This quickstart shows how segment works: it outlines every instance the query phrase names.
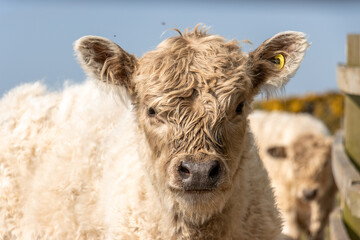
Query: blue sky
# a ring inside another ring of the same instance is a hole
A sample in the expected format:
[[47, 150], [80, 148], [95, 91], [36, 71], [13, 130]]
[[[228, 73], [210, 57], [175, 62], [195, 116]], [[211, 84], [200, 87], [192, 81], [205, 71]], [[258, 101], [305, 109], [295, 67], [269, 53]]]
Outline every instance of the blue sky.
[[98, 35], [111, 39], [127, 51], [139, 57], [153, 48], [164, 39], [174, 33], [165, 31], [171, 28], [178, 28], [182, 30], [188, 27], [192, 28], [199, 22], [211, 27], [210, 33], [223, 35], [226, 39], [250, 40], [254, 46], [244, 44], [243, 50], [251, 51], [263, 41], [281, 31], [292, 30], [305, 32], [312, 44], [297, 74], [286, 87], [286, 95], [298, 95], [310, 92], [324, 92], [330, 90], [337, 90], [336, 81], [336, 64], [346, 61], [346, 34], [351, 33], [360, 33], [360, 1], [297, 1], [293, 0], [265, 1], [207, 1], [203, 0], [185, 1], [87, 1], [81, 0], [75, 1], [32, 1], [0, 0], [0, 95], [22, 83], [40, 80], [46, 83], [50, 89], [60, 89], [65, 81], [82, 82], [86, 77], [74, 58], [72, 45], [75, 40], [85, 35]]

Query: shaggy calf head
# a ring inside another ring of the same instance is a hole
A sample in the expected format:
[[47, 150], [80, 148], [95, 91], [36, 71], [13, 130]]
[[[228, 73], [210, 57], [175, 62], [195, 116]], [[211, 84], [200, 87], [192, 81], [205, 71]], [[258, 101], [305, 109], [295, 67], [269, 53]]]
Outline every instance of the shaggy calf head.
[[178, 32], [179, 36], [171, 37], [165, 40], [153, 51], [147, 53], [139, 59], [131, 55], [109, 40], [100, 37], [88, 36], [79, 39], [74, 45], [82, 66], [91, 77], [126, 90], [126, 94], [133, 104], [144, 141], [139, 148], [150, 180], [155, 188], [171, 207], [181, 209], [183, 214], [196, 218], [196, 214], [209, 216], [215, 212], [220, 211], [230, 196], [242, 164], [242, 156], [250, 147], [250, 142], [246, 136], [247, 126], [247, 117], [253, 97], [264, 87], [282, 87], [298, 68], [308, 46], [304, 34], [296, 32], [284, 32], [270, 38], [249, 54], [244, 54], [236, 41], [226, 41], [221, 36], [207, 34], [202, 28], [197, 27], [192, 31]]
[[274, 157], [279, 159], [282, 158], [287, 158], [287, 160], [292, 162], [294, 177], [294, 187], [296, 190], [297, 197], [301, 200], [306, 202], [314, 200], [322, 196], [331, 182], [332, 181], [331, 168], [331, 140], [324, 136], [309, 134], [304, 134], [296, 139], [289, 147], [279, 146], [269, 148], [267, 152]]

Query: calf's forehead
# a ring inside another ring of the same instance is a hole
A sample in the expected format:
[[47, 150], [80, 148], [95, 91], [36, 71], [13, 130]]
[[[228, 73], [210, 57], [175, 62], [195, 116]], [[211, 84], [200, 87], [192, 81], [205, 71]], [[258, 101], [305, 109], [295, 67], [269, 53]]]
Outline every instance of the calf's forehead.
[[236, 41], [226, 42], [222, 37], [214, 35], [194, 35], [188, 35], [168, 38], [159, 45], [156, 50], [146, 53], [139, 61], [139, 67], [136, 82], [137, 91], [140, 95], [140, 98], [145, 101], [149, 99], [159, 98], [159, 96], [188, 97], [192, 95], [194, 91], [211, 93], [213, 96], [223, 98], [236, 92], [245, 92], [249, 87], [250, 82], [247, 78], [246, 73], [246, 57], [242, 52]]
[[329, 143], [324, 136], [308, 135], [304, 135], [299, 137], [297, 142], [293, 146], [295, 154], [295, 163], [300, 171], [306, 173], [316, 174], [324, 168], [324, 164], [330, 162], [331, 154], [331, 149]]

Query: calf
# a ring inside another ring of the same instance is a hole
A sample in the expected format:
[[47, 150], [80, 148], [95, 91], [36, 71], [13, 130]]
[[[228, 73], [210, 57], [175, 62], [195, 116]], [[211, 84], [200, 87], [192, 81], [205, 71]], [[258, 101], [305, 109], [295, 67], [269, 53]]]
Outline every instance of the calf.
[[0, 101], [0, 109], [5, 112], [0, 121], [1, 136], [0, 149], [0, 235], [6, 239], [230, 239], [276, 239], [281, 232], [281, 225], [267, 174], [258, 156], [248, 124], [247, 118], [253, 98], [262, 88], [279, 87], [286, 83], [298, 68], [308, 46], [304, 34], [296, 32], [286, 32], [275, 35], [247, 55], [242, 52], [236, 41], [226, 41], [220, 36], [208, 34], [202, 27], [165, 39], [157, 48], [138, 59], [107, 39], [88, 35], [75, 42], [75, 50], [81, 65], [85, 71], [96, 83], [89, 81], [81, 85], [67, 87], [63, 92], [47, 93], [44, 86], [38, 83], [22, 86], [12, 91]]
[[327, 128], [321, 121], [308, 114], [297, 114], [281, 112], [269, 112], [255, 111], [250, 116], [250, 125], [255, 135], [256, 141], [259, 145], [259, 152], [265, 166], [269, 173], [272, 184], [275, 190], [275, 195], [280, 211], [284, 218], [284, 226], [283, 233], [292, 239], [300, 239], [301, 231], [310, 239], [324, 239], [324, 229], [328, 221], [328, 217], [333, 207], [335, 198], [336, 188], [333, 178], [331, 168], [331, 147], [332, 141]]

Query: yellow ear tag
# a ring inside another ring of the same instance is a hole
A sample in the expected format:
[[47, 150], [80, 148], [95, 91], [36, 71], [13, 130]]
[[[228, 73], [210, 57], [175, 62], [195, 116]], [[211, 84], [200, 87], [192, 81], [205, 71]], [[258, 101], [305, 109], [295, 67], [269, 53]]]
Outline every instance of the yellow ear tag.
[[280, 69], [282, 69], [284, 65], [285, 61], [284, 56], [281, 54], [277, 54], [274, 58], [274, 62], [276, 66]]

